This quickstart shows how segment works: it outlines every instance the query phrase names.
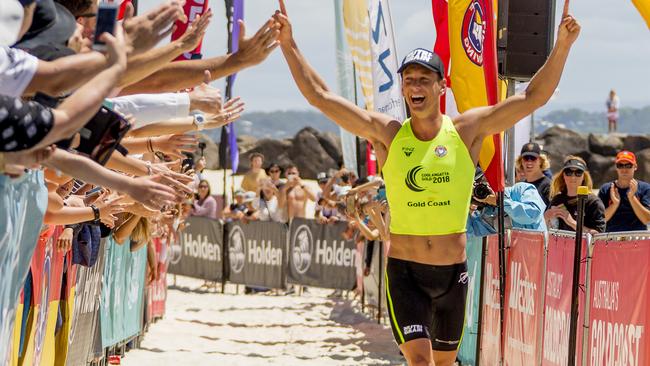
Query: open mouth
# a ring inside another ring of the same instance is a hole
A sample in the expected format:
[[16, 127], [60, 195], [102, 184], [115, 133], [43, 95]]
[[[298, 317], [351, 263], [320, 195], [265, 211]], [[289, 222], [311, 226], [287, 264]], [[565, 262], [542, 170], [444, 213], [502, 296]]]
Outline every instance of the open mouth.
[[425, 97], [420, 95], [415, 95], [411, 96], [411, 101], [413, 105], [420, 105], [424, 103]]

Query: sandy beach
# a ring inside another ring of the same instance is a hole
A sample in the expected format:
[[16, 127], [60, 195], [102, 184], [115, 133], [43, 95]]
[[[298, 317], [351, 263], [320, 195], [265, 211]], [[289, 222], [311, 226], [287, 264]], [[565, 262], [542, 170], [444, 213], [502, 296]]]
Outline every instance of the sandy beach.
[[129, 351], [122, 360], [122, 365], [234, 365], [404, 365], [404, 359], [400, 356], [389, 327], [379, 324], [364, 314], [349, 300], [327, 298], [332, 290], [310, 289], [308, 294], [284, 296], [261, 294], [243, 296], [243, 286], [240, 286], [240, 295], [235, 295], [235, 285], [227, 285], [225, 294], [198, 290], [204, 281], [178, 276], [175, 287], [170, 274], [166, 314], [164, 318], [151, 326], [139, 349]]

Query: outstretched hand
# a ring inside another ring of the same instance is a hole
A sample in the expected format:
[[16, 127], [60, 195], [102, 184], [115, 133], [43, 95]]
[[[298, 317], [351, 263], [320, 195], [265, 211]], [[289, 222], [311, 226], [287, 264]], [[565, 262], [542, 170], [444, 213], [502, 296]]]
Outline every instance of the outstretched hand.
[[279, 26], [273, 19], [269, 19], [252, 37], [246, 39], [245, 32], [245, 24], [243, 20], [239, 20], [240, 33], [239, 34], [238, 50], [236, 53], [238, 59], [243, 63], [250, 66], [258, 64], [265, 60], [268, 56], [279, 44], [277, 39], [279, 34]]
[[565, 43], [570, 46], [574, 43], [578, 36], [581, 30], [581, 26], [575, 18], [569, 12], [569, 0], [565, 0], [562, 17], [562, 20], [558, 30], [557, 41], [559, 43]]
[[291, 41], [293, 37], [291, 24], [288, 17], [284, 0], [279, 0], [280, 10], [276, 10], [275, 14], [272, 16], [275, 22], [279, 28], [279, 34], [278, 39], [281, 45], [288, 45]]

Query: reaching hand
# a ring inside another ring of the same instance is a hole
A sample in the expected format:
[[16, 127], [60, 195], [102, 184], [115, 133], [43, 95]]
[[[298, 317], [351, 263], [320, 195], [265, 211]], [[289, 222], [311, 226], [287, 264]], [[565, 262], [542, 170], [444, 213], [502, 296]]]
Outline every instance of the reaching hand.
[[198, 145], [198, 140], [194, 135], [176, 134], [174, 135], [166, 135], [152, 138], [152, 144], [155, 150], [177, 158], [184, 158], [182, 152], [191, 152], [195, 151]]
[[204, 74], [204, 81], [189, 93], [190, 103], [190, 110], [200, 110], [206, 113], [210, 113], [215, 114], [220, 112], [222, 108], [222, 98], [220, 89], [215, 88], [209, 85], [211, 81], [211, 75], [209, 71], [205, 69]]
[[183, 49], [187, 52], [194, 50], [199, 44], [203, 38], [204, 35], [211, 20], [213, 14], [211, 9], [209, 9], [202, 15], [198, 15], [194, 20], [187, 28], [185, 32], [179, 39], [179, 40], [183, 46]]
[[112, 228], [115, 224], [117, 217], [113, 215], [123, 212], [126, 206], [127, 205], [122, 203], [123, 197], [117, 196], [110, 198], [106, 199], [106, 193], [104, 193], [97, 201], [95, 205], [99, 210], [100, 221], [106, 225]]
[[275, 12], [273, 18], [279, 28], [279, 34], [278, 39], [281, 45], [289, 45], [293, 38], [292, 33], [292, 28], [287, 14], [286, 7], [283, 0], [279, 0], [280, 10]]
[[53, 145], [41, 149], [16, 152], [12, 152], [4, 153], [5, 160], [7, 164], [23, 166], [29, 168], [38, 168], [39, 165], [49, 159], [57, 148]]
[[206, 115], [206, 128], [217, 128], [232, 122], [239, 118], [244, 110], [244, 102], [240, 101], [240, 97], [235, 97], [225, 103], [222, 110], [218, 114]]
[[56, 246], [57, 250], [60, 252], [66, 252], [71, 249], [72, 245], [73, 235], [73, 229], [68, 227], [64, 229], [57, 239]]
[[273, 19], [269, 19], [256, 33], [252, 38], [245, 38], [245, 25], [243, 21], [239, 19], [239, 24], [240, 30], [238, 48], [236, 55], [239, 60], [246, 65], [250, 66], [258, 64], [265, 60], [268, 56], [279, 44], [277, 40], [279, 33], [279, 26]]
[[561, 23], [558, 30], [557, 41], [559, 43], [565, 43], [570, 46], [573, 44], [579, 35], [581, 27], [577, 20], [569, 13], [569, 0], [565, 0]]
[[160, 41], [168, 37], [176, 28], [171, 25], [177, 20], [188, 22], [183, 9], [184, 0], [170, 0], [149, 12], [140, 16], [133, 17], [133, 6], [128, 3], [123, 26], [126, 33], [130, 50], [133, 55], [147, 51], [155, 46]]
[[132, 179], [131, 184], [126, 188], [125, 192], [138, 201], [153, 208], [159, 209], [166, 205], [172, 204], [177, 197], [177, 193], [173, 188], [161, 183], [166, 181], [160, 174], [155, 176], [145, 176]]

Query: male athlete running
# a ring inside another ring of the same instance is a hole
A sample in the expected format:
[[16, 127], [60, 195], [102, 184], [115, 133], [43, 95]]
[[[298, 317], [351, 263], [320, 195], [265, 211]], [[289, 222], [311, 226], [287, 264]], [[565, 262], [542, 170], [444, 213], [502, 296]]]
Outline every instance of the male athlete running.
[[450, 365], [454, 363], [461, 337], [468, 280], [465, 249], [466, 241], [465, 230], [475, 169], [482, 142], [486, 136], [501, 132], [546, 103], [557, 86], [570, 49], [580, 31], [580, 25], [568, 12], [568, 2], [566, 3], [555, 46], [548, 60], [531, 81], [524, 94], [512, 96], [494, 106], [472, 109], [452, 119], [439, 111], [439, 96], [445, 92], [443, 64], [437, 55], [427, 50], [417, 49], [407, 55], [398, 71], [402, 77], [402, 93], [413, 116], [402, 123], [385, 114], [364, 110], [332, 92], [300, 52], [294, 40], [283, 0], [280, 0], [280, 10], [273, 16], [280, 25], [280, 45], [296, 84], [307, 101], [345, 129], [372, 142], [385, 179], [386, 192], [391, 214], [390, 232], [391, 242], [386, 271], [387, 295], [391, 324], [395, 338], [410, 365]]

